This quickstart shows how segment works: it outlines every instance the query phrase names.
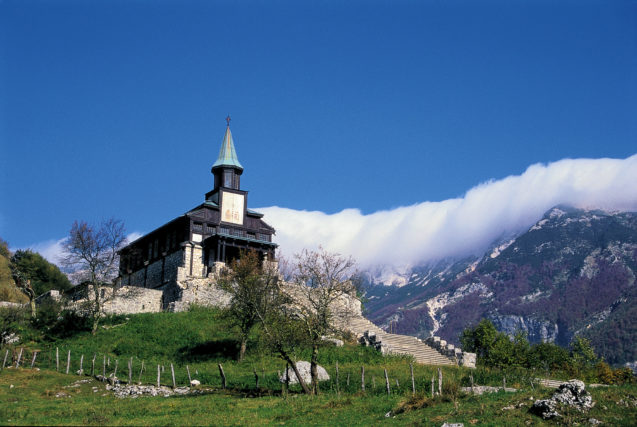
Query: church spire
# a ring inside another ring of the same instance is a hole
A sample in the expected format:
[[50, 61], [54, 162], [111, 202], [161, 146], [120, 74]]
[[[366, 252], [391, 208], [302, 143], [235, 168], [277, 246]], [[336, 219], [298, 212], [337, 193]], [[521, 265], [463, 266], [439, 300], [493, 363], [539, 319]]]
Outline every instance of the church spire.
[[218, 158], [214, 164], [213, 163], [212, 169], [215, 169], [219, 167], [232, 167], [243, 170], [243, 168], [238, 159], [229, 125], [230, 119], [229, 115], [226, 119], [227, 123], [227, 126]]

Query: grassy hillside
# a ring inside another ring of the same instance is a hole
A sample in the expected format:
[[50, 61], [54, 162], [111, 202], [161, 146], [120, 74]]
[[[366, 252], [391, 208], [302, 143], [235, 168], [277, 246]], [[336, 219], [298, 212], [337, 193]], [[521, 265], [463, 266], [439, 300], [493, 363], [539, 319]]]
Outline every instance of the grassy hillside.
[[[373, 425], [383, 422], [393, 424], [440, 425], [444, 422], [463, 422], [467, 425], [505, 425], [546, 424], [541, 419], [528, 413], [531, 398], [550, 397], [551, 390], [530, 387], [529, 376], [536, 373], [443, 367], [443, 396], [432, 399], [424, 397], [430, 393], [432, 375], [437, 378], [437, 367], [414, 365], [415, 383], [419, 394], [415, 399], [411, 397], [410, 359], [402, 357], [384, 357], [374, 350], [351, 344], [339, 348], [329, 346], [321, 350], [320, 362], [327, 370], [332, 380], [321, 383], [321, 395], [313, 397], [300, 394], [299, 388], [292, 387], [289, 395], [283, 396], [277, 373], [285, 368], [283, 362], [259, 346], [255, 334], [249, 342], [247, 357], [242, 363], [235, 361], [238, 345], [237, 335], [218, 310], [195, 308], [188, 312], [146, 314], [108, 318], [95, 337], [84, 331], [81, 322], [50, 334], [31, 333], [32, 340], [19, 346], [0, 348], [0, 360], [8, 351], [16, 353], [24, 347], [23, 364], [27, 369], [5, 369], [0, 374], [0, 424], [24, 425], [31, 424], [150, 425], [165, 424], [212, 425], [279, 424], [302, 425], [325, 425], [337, 422], [347, 425]], [[177, 397], [141, 397], [134, 399], [118, 399], [105, 389], [105, 384], [76, 374], [83, 354], [85, 373], [90, 373], [92, 357], [96, 354], [96, 371], [101, 374], [104, 357], [108, 362], [107, 373], [113, 373], [117, 362], [117, 376], [125, 380], [128, 376], [127, 362], [133, 358], [133, 381], [149, 384], [157, 381], [157, 365], [163, 366], [162, 385], [171, 385], [170, 364], [174, 365], [177, 385], [185, 385], [188, 381], [186, 365], [194, 378], [202, 381], [203, 394]], [[598, 403], [590, 414], [567, 413], [566, 423], [584, 422], [591, 416], [613, 425], [631, 425], [634, 420], [637, 389], [633, 385], [592, 390]], [[478, 384], [500, 385], [505, 374], [508, 386], [520, 388], [518, 393], [496, 393], [486, 396], [466, 396], [457, 387], [470, 384], [470, 373]], [[228, 388], [223, 391], [217, 363], [222, 364], [228, 379]], [[40, 371], [29, 369], [32, 351], [41, 350], [35, 362]], [[309, 360], [309, 350], [303, 348], [294, 356], [299, 360]], [[391, 395], [385, 394], [384, 369], [390, 378]], [[55, 348], [60, 353], [60, 373], [55, 372]], [[71, 353], [70, 374], [64, 374], [68, 349]], [[365, 391], [361, 391], [361, 366], [365, 366]], [[259, 375], [259, 389], [255, 384], [254, 371]], [[146, 368], [140, 377], [142, 360]], [[336, 362], [339, 366], [338, 382], [336, 376]]]

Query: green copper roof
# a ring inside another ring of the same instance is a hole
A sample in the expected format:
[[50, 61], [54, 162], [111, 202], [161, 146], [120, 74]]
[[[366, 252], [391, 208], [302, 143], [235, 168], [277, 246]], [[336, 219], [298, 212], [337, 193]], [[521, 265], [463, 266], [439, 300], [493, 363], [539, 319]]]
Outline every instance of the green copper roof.
[[228, 126], [226, 130], [221, 148], [219, 154], [218, 158], [211, 168], [226, 166], [235, 167], [243, 170], [242, 166], [239, 162], [237, 156], [229, 126]]

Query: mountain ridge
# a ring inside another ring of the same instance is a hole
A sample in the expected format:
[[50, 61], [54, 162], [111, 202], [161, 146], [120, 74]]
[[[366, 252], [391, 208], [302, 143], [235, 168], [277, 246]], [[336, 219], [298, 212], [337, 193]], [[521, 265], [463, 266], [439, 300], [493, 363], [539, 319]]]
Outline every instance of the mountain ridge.
[[485, 317], [491, 319], [499, 330], [512, 334], [517, 330], [525, 330], [531, 342], [548, 341], [567, 346], [575, 334], [591, 338], [601, 354], [612, 364], [637, 360], [637, 351], [632, 348], [632, 338], [637, 336], [633, 320], [637, 312], [635, 305], [635, 272], [637, 268], [637, 214], [633, 212], [609, 212], [597, 209], [586, 210], [560, 205], [549, 210], [530, 228], [517, 236], [504, 237], [493, 243], [483, 255], [457, 260], [446, 260], [411, 269], [405, 284], [399, 287], [374, 285], [373, 277], [367, 289], [367, 310], [370, 319], [399, 333], [414, 335], [423, 338], [434, 333], [451, 342], [457, 343], [460, 332]]

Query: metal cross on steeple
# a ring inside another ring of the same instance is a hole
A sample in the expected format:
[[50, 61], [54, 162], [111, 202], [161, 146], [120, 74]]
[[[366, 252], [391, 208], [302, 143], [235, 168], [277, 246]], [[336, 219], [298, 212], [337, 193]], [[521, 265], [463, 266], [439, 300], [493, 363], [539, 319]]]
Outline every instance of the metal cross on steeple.
[[227, 124], [228, 128], [229, 126], [229, 124], [231, 120], [231, 117], [228, 115], [225, 120], [226, 120]]

